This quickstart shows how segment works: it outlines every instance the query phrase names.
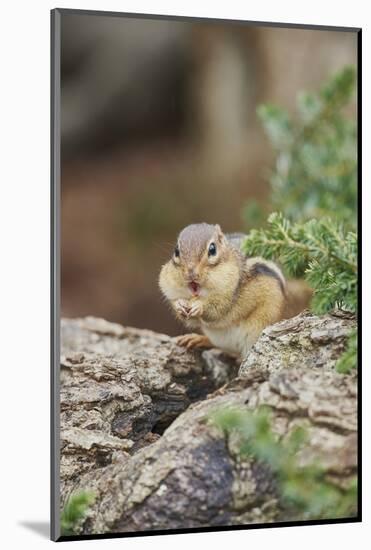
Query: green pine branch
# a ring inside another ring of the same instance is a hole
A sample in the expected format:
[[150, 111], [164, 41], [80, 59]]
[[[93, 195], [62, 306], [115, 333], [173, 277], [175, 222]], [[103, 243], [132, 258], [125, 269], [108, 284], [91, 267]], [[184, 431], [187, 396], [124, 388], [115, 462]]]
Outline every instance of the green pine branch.
[[268, 219], [268, 226], [264, 228], [251, 230], [244, 242], [243, 247], [246, 254], [251, 256], [258, 255], [278, 261], [288, 275], [297, 276], [303, 276], [314, 290], [314, 296], [312, 302], [312, 308], [317, 313], [323, 313], [335, 307], [355, 312], [357, 301], [357, 241], [356, 236], [353, 232], [345, 231], [343, 225], [330, 219], [312, 220], [302, 223], [292, 223], [280, 213], [272, 213]]
[[85, 518], [90, 506], [94, 503], [95, 497], [95, 493], [88, 491], [81, 491], [71, 495], [66, 502], [61, 515], [61, 532], [63, 536], [74, 535], [79, 525]]
[[324, 216], [340, 218], [351, 227], [355, 228], [357, 193], [357, 135], [356, 126], [344, 112], [353, 97], [356, 83], [356, 72], [354, 67], [346, 67], [337, 74], [316, 93], [302, 93], [298, 95], [296, 116], [292, 117], [285, 110], [273, 105], [263, 105], [258, 108], [258, 115], [276, 152], [276, 163], [270, 179], [273, 209], [282, 211], [290, 220], [303, 221]]
[[352, 371], [352, 369], [356, 368], [357, 364], [357, 332], [355, 329], [350, 335], [348, 341], [347, 348], [338, 361], [336, 367], [337, 372], [342, 374], [346, 374]]
[[[244, 206], [244, 214], [247, 227], [259, 225], [264, 228], [251, 230], [245, 242], [245, 252], [249, 255], [258, 255], [280, 262], [286, 274], [305, 278], [314, 290], [311, 307], [318, 315], [337, 307], [355, 312], [357, 303], [357, 238], [356, 231], [357, 209], [357, 136], [356, 125], [349, 116], [349, 105], [354, 95], [356, 80], [356, 71], [354, 67], [345, 67], [315, 92], [298, 94], [296, 116], [274, 105], [263, 105], [258, 108], [258, 114], [276, 153], [276, 161], [270, 178], [271, 190], [271, 208], [281, 213], [269, 216], [267, 224], [262, 226], [262, 209], [255, 204]], [[348, 348], [338, 365], [339, 372], [348, 372], [351, 366], [356, 364], [356, 338], [350, 338]]]
[[270, 408], [261, 406], [256, 411], [249, 411], [237, 408], [220, 409], [211, 414], [210, 421], [220, 429], [228, 438], [232, 435], [237, 436], [238, 440], [239, 451], [242, 456], [249, 457], [266, 464], [275, 475], [277, 480], [282, 508], [295, 519], [303, 520], [348, 517], [356, 514], [357, 504], [357, 481], [355, 476], [347, 489], [342, 489], [332, 484], [327, 478], [326, 472], [319, 464], [313, 463], [303, 466], [299, 461], [298, 454], [307, 442], [307, 432], [301, 427], [295, 428], [285, 440], [280, 440], [271, 428]]

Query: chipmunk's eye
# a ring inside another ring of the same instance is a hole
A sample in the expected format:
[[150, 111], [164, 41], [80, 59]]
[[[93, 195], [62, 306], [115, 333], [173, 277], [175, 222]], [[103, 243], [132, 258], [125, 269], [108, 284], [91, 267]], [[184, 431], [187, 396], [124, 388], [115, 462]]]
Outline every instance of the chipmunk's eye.
[[215, 243], [211, 243], [209, 246], [208, 252], [208, 256], [215, 256], [217, 251]]
[[178, 245], [175, 248], [174, 252], [174, 256], [178, 258], [179, 258], [180, 254], [179, 248]]

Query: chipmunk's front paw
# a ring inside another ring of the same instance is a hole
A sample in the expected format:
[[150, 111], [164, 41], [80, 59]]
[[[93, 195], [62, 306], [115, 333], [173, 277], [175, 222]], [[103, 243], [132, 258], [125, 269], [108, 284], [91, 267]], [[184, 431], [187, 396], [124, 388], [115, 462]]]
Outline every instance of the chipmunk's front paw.
[[197, 318], [201, 316], [203, 312], [203, 308], [201, 302], [197, 301], [197, 302], [188, 301], [183, 299], [179, 299], [174, 303], [175, 310], [177, 314], [180, 318], [185, 319]]
[[188, 318], [197, 318], [202, 316], [203, 312], [203, 307], [201, 302], [199, 301], [195, 301], [197, 302], [191, 302], [190, 307], [188, 314]]
[[206, 336], [194, 333], [190, 333], [192, 334], [187, 334], [177, 337], [177, 341], [178, 345], [185, 347], [188, 349], [197, 348], [205, 348], [212, 347], [210, 340]]
[[189, 301], [182, 299], [178, 299], [174, 304], [175, 311], [179, 317], [183, 319], [187, 319], [189, 315], [189, 312], [191, 308], [190, 303]]

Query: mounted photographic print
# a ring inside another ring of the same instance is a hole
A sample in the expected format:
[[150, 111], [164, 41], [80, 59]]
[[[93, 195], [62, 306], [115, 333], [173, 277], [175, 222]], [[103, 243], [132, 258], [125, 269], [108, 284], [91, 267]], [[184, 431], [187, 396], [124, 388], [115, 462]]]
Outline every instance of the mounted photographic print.
[[358, 299], [357, 204], [360, 200], [360, 29], [56, 9], [52, 15], [52, 539], [65, 540], [361, 521], [358, 423], [360, 376], [357, 357], [357, 309]]

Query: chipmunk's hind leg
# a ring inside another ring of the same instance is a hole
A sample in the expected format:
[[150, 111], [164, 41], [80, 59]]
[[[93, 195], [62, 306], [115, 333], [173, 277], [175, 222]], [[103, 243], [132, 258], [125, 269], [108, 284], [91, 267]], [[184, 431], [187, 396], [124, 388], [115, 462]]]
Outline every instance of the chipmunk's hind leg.
[[176, 338], [177, 344], [188, 349], [201, 348], [209, 348], [213, 347], [213, 346], [209, 338], [204, 335], [193, 333], [182, 335]]

